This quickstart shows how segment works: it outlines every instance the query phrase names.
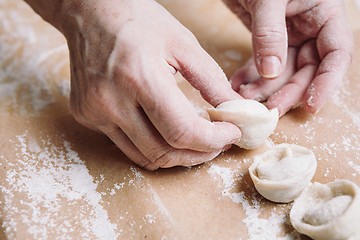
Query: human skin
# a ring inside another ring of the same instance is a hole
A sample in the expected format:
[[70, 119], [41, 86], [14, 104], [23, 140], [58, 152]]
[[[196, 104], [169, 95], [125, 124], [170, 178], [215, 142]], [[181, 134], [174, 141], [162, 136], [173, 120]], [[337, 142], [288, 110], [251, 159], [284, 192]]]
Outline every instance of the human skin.
[[278, 108], [281, 116], [291, 109], [302, 105], [306, 111], [313, 114], [317, 113], [340, 85], [344, 78], [352, 59], [353, 49], [353, 36], [346, 16], [344, 2], [340, 0], [275, 0], [223, 0], [228, 7], [233, 11], [252, 32], [252, 39], [254, 51], [254, 57], [234, 74], [231, 79], [233, 88], [246, 98], [255, 99], [261, 101], [267, 100], [266, 104], [268, 108]]
[[27, 0], [28, 4], [42, 17], [61, 31], [67, 40], [70, 52], [71, 80], [70, 108], [75, 119], [83, 125], [106, 134], [129, 158], [140, 166], [153, 171], [159, 167], [186, 166], [193, 165], [211, 160], [240, 139], [241, 133], [238, 127], [228, 122], [211, 122], [199, 116], [192, 105], [177, 86], [174, 74], [177, 70], [199, 91], [204, 99], [214, 106], [226, 101], [243, 98], [234, 91], [220, 67], [202, 48], [192, 33], [182, 25], [160, 5], [152, 0], [100, 0], [66, 0], [62, 1], [38, 0]]
[[[70, 108], [75, 119], [83, 125], [106, 134], [132, 161], [149, 170], [180, 165], [186, 166], [198, 164], [210, 160], [239, 140], [241, 132], [234, 124], [223, 122], [210, 122], [200, 117], [177, 86], [173, 75], [177, 70], [200, 92], [204, 99], [214, 106], [226, 101], [243, 98], [232, 89], [223, 72], [213, 59], [203, 50], [193, 35], [154, 0], [87, 0], [25, 0], [38, 14], [62, 32], [67, 40], [70, 52], [71, 74], [71, 85]], [[268, 99], [267, 104], [269, 108], [279, 107], [280, 115], [303, 102], [306, 110], [312, 113], [318, 111], [342, 79], [351, 60], [352, 39], [341, 1], [286, 1], [254, 0], [250, 1], [224, 0], [227, 4], [253, 32], [255, 60], [251, 60], [232, 77], [232, 87], [245, 97], [260, 100]]]

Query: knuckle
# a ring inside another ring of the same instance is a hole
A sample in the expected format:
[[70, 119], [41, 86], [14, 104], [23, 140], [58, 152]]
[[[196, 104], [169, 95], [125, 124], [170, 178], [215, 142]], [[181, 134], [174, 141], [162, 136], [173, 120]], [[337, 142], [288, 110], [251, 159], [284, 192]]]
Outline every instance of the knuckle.
[[149, 162], [143, 165], [144, 166], [139, 166], [149, 171], [154, 171], [158, 169], [160, 167], [153, 164], [153, 163], [149, 161]]
[[91, 85], [87, 89], [85, 93], [75, 94], [76, 93], [71, 94], [70, 101], [70, 110], [74, 118], [80, 123], [84, 125], [83, 123], [90, 123], [99, 126], [102, 124], [104, 114], [97, 114], [99, 113], [103, 113], [107, 111], [106, 97], [106, 91], [101, 90], [98, 86]]
[[71, 110], [72, 115], [76, 121], [83, 125], [87, 125], [90, 123], [94, 123], [94, 117], [92, 113], [85, 107], [84, 106], [80, 106], [75, 110]]
[[80, 115], [78, 111], [71, 111], [71, 113], [74, 119], [79, 123], [83, 125], [85, 124], [85, 119], [81, 113]]
[[158, 154], [155, 158], [155, 155], [152, 156], [152, 158], [149, 158], [153, 165], [157, 166], [161, 168], [167, 168], [172, 167], [178, 165], [176, 164], [177, 162], [175, 158], [174, 159], [172, 152], [174, 151], [170, 149], [160, 154]]
[[85, 99], [84, 99], [87, 104], [93, 108], [98, 109], [104, 109], [104, 108], [106, 104], [108, 95], [107, 92], [101, 85], [101, 84], [96, 83], [92, 83], [88, 88], [85, 94]]
[[286, 38], [283, 28], [274, 26], [264, 26], [257, 28], [253, 35], [253, 37], [256, 43], [261, 46], [266, 47], [273, 47], [275, 43], [281, 45], [285, 42]]
[[75, 119], [76, 120], [81, 123], [82, 122], [86, 119], [87, 112], [85, 108], [83, 103], [80, 101], [78, 97], [72, 94], [71, 93], [70, 102], [70, 111], [72, 115]]
[[184, 148], [188, 146], [193, 142], [195, 137], [193, 133], [194, 133], [193, 129], [191, 126], [187, 125], [179, 127], [175, 127], [169, 134], [169, 135], [165, 137], [165, 139], [172, 147], [179, 148]]

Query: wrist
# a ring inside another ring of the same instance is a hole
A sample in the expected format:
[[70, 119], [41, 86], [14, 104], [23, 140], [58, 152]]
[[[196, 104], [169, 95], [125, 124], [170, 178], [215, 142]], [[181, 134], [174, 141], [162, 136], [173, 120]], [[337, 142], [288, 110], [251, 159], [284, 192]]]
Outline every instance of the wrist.
[[58, 28], [64, 35], [71, 34], [75, 28], [87, 29], [91, 31], [97, 31], [95, 30], [104, 27], [102, 26], [107, 26], [108, 30], [113, 30], [116, 32], [120, 25], [126, 21], [129, 17], [133, 11], [134, 7], [136, 1], [132, 0], [131, 1], [121, 0], [116, 1], [110, 0], [66, 0], [63, 6], [61, 15], [63, 15]]
[[134, 5], [133, 1], [120, 0], [116, 1], [110, 0], [53, 0], [25, 0], [33, 9], [37, 13], [46, 21], [52, 25], [65, 35], [69, 34], [79, 27], [83, 27], [84, 24], [91, 26], [95, 26], [106, 22], [107, 24], [118, 25], [127, 19], [130, 12]]

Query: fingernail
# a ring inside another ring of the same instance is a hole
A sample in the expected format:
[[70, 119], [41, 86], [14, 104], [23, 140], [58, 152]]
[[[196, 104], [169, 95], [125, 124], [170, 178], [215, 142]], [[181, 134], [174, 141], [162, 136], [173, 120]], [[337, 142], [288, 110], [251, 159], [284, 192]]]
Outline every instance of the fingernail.
[[280, 72], [281, 68], [281, 65], [280, 60], [278, 57], [274, 56], [264, 56], [260, 61], [260, 74], [265, 78], [274, 78], [278, 76]]

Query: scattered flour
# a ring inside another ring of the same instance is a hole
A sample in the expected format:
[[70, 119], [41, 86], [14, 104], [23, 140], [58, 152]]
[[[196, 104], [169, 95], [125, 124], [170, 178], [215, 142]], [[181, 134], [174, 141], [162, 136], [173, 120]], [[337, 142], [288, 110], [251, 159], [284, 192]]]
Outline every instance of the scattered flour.
[[328, 177], [328, 175], [332, 169], [332, 167], [327, 167], [329, 168], [326, 168], [324, 175], [324, 177]]
[[[30, 7], [21, 1], [12, 10], [2, 6], [12, 5], [5, 0], [0, 0], [0, 87], [0, 109], [11, 109], [12, 111], [21, 115], [36, 115], [49, 105], [55, 102], [54, 93], [52, 92], [51, 85], [56, 85], [60, 94], [68, 97], [70, 88], [69, 79], [59, 74], [63, 67], [67, 67], [69, 63], [67, 46], [65, 42], [58, 43], [51, 38], [59, 35], [55, 30], [49, 27], [49, 31], [55, 34], [41, 34], [32, 26], [41, 24], [40, 17], [32, 13]], [[41, 45], [41, 51], [34, 51], [34, 49], [38, 49]]]
[[97, 185], [85, 165], [76, 152], [72, 150], [68, 142], [63, 141], [63, 147], [56, 147], [46, 139], [42, 139], [41, 148], [37, 141], [25, 135], [16, 136], [18, 140], [14, 142], [17, 152], [15, 161], [9, 161], [3, 157], [1, 161], [8, 166], [4, 177], [6, 181], [0, 185], [0, 189], [4, 200], [3, 221], [2, 225], [9, 239], [15, 239], [19, 229], [26, 229], [33, 239], [48, 239], [52, 236], [68, 240], [71, 234], [79, 234], [79, 238], [106, 239], [116, 239], [118, 235], [115, 224], [110, 222], [107, 212], [102, 205], [101, 194], [96, 191]]
[[[220, 176], [221, 181], [217, 187], [222, 188], [221, 195], [229, 198], [236, 203], [241, 204], [246, 216], [243, 220], [248, 230], [249, 240], [257, 240], [290, 239], [288, 240], [300, 239], [300, 235], [295, 231], [282, 237], [278, 236], [284, 231], [280, 228], [285, 224], [289, 225], [286, 211], [271, 211], [271, 216], [267, 219], [260, 217], [262, 206], [258, 196], [254, 191], [251, 196], [247, 196], [244, 191], [236, 192], [236, 183], [242, 180], [245, 172], [239, 172], [230, 168], [222, 167], [215, 164], [212, 164], [208, 170], [208, 173], [216, 179]], [[286, 210], [289, 211], [290, 207], [286, 207]]]
[[360, 165], [356, 165], [353, 161], [348, 161], [348, 165], [350, 166], [356, 171], [357, 175], [360, 175]]
[[[3, 221], [2, 226], [10, 240], [14, 239], [18, 229], [26, 228], [34, 239], [47, 239], [54, 234], [60, 238], [67, 239], [75, 233], [79, 233], [79, 238], [116, 239], [122, 231], [111, 222], [106, 211], [103, 207], [102, 195], [108, 194], [114, 195], [124, 187], [125, 183], [117, 183], [105, 193], [100, 193], [96, 191], [98, 184], [104, 180], [104, 175], [99, 176], [100, 180], [94, 179], [89, 173], [84, 163], [72, 149], [69, 143], [63, 140], [63, 147], [57, 147], [51, 144], [47, 139], [42, 139], [41, 144], [25, 134], [17, 137], [16, 142], [17, 153], [14, 162], [0, 155], [0, 166], [6, 166], [5, 174], [0, 177], [7, 179], [0, 187], [4, 207], [0, 217]], [[38, 39], [38, 35], [31, 26], [33, 21], [37, 21], [38, 17], [30, 18], [20, 15], [21, 11], [8, 11], [1, 6], [6, 5], [7, 0], [0, 0], [0, 33], [9, 33], [0, 35], [0, 109], [11, 107], [23, 115], [36, 114], [55, 102], [49, 82], [49, 75], [56, 76], [62, 68], [68, 64], [68, 58], [64, 59], [52, 67], [50, 74], [46, 65], [48, 60], [56, 55], [67, 53], [67, 47], [63, 44], [53, 46], [44, 44], [44, 51], [35, 52], [29, 47], [24, 48], [25, 43], [29, 46], [50, 42], [47, 38]], [[243, 191], [237, 192], [236, 183], [241, 181], [245, 173], [213, 164], [207, 172], [216, 179], [221, 179], [218, 186], [221, 190], [222, 196], [230, 198], [234, 203], [240, 204], [244, 210], [246, 217], [243, 221], [247, 228], [250, 240], [261, 239], [298, 239], [299, 235], [295, 231], [283, 237], [277, 237], [282, 233], [281, 226], [288, 222], [285, 211], [272, 211], [271, 216], [267, 219], [260, 217], [262, 202], [255, 193], [249, 196]], [[341, 151], [341, 147], [346, 151], [352, 150], [359, 151], [359, 136], [355, 135], [350, 138], [341, 137], [341, 142], [336, 143], [324, 143], [318, 147], [332, 156]], [[342, 87], [342, 94], [334, 97], [333, 102], [342, 107], [360, 131], [360, 113], [354, 110], [346, 104], [342, 96], [347, 96], [348, 92]], [[152, 200], [157, 206], [161, 214], [165, 216], [175, 227], [176, 223], [156, 192], [150, 185], [146, 185]], [[306, 130], [306, 141], [311, 142], [315, 137], [315, 128], [311, 121], [299, 126]], [[67, 78], [65, 81], [56, 81], [59, 92], [65, 96], [69, 96], [69, 82]], [[225, 58], [241, 62], [242, 58], [240, 53], [231, 50], [224, 53]], [[348, 165], [353, 168], [356, 174], [360, 175], [360, 157], [352, 161], [348, 161]], [[133, 184], [145, 178], [136, 168], [130, 168], [135, 178], [128, 183]], [[152, 224], [158, 220], [153, 213], [146, 213], [143, 218], [147, 223]], [[277, 133], [283, 140], [299, 141], [298, 136], [288, 136], [283, 133]], [[195, 110], [201, 115], [206, 113], [206, 109], [193, 102]], [[324, 177], [328, 176], [332, 169], [327, 167]], [[29, 8], [24, 4], [19, 4], [19, 8]], [[75, 207], [79, 207], [77, 212], [70, 211]], [[360, 9], [360, 0], [356, 1]], [[318, 118], [317, 124], [323, 119]], [[128, 215], [118, 217], [123, 219]], [[309, 99], [311, 105], [313, 99]]]
[[148, 223], [152, 224], [150, 223], [155, 223], [156, 221], [156, 217], [150, 214], [146, 214], [145, 217], [145, 218], [144, 221], [145, 219]]
[[[356, 154], [356, 158], [346, 159], [340, 159], [343, 161], [347, 161], [349, 166], [353, 168], [359, 175], [360, 173], [360, 169], [358, 164], [360, 164], [360, 158], [358, 154], [360, 151], [360, 135], [355, 133], [353, 130], [349, 130], [349, 126], [344, 126], [344, 130], [340, 133], [347, 136], [341, 136], [342, 141], [338, 143], [333, 143], [331, 146], [327, 147], [327, 151], [332, 155], [332, 150], [328, 148], [334, 149], [337, 145], [338, 149], [338, 152], [345, 152], [351, 150]], [[351, 126], [356, 128], [357, 132], [360, 132], [360, 112], [349, 103], [345, 100], [348, 99], [351, 94], [347, 89], [350, 89], [355, 86], [350, 85], [350, 79], [344, 79], [344, 83], [342, 87], [336, 93], [331, 100], [333, 103], [342, 108], [344, 113], [352, 120]], [[333, 155], [334, 158], [336, 158], [336, 151]], [[355, 173], [351, 174], [354, 176]]]

